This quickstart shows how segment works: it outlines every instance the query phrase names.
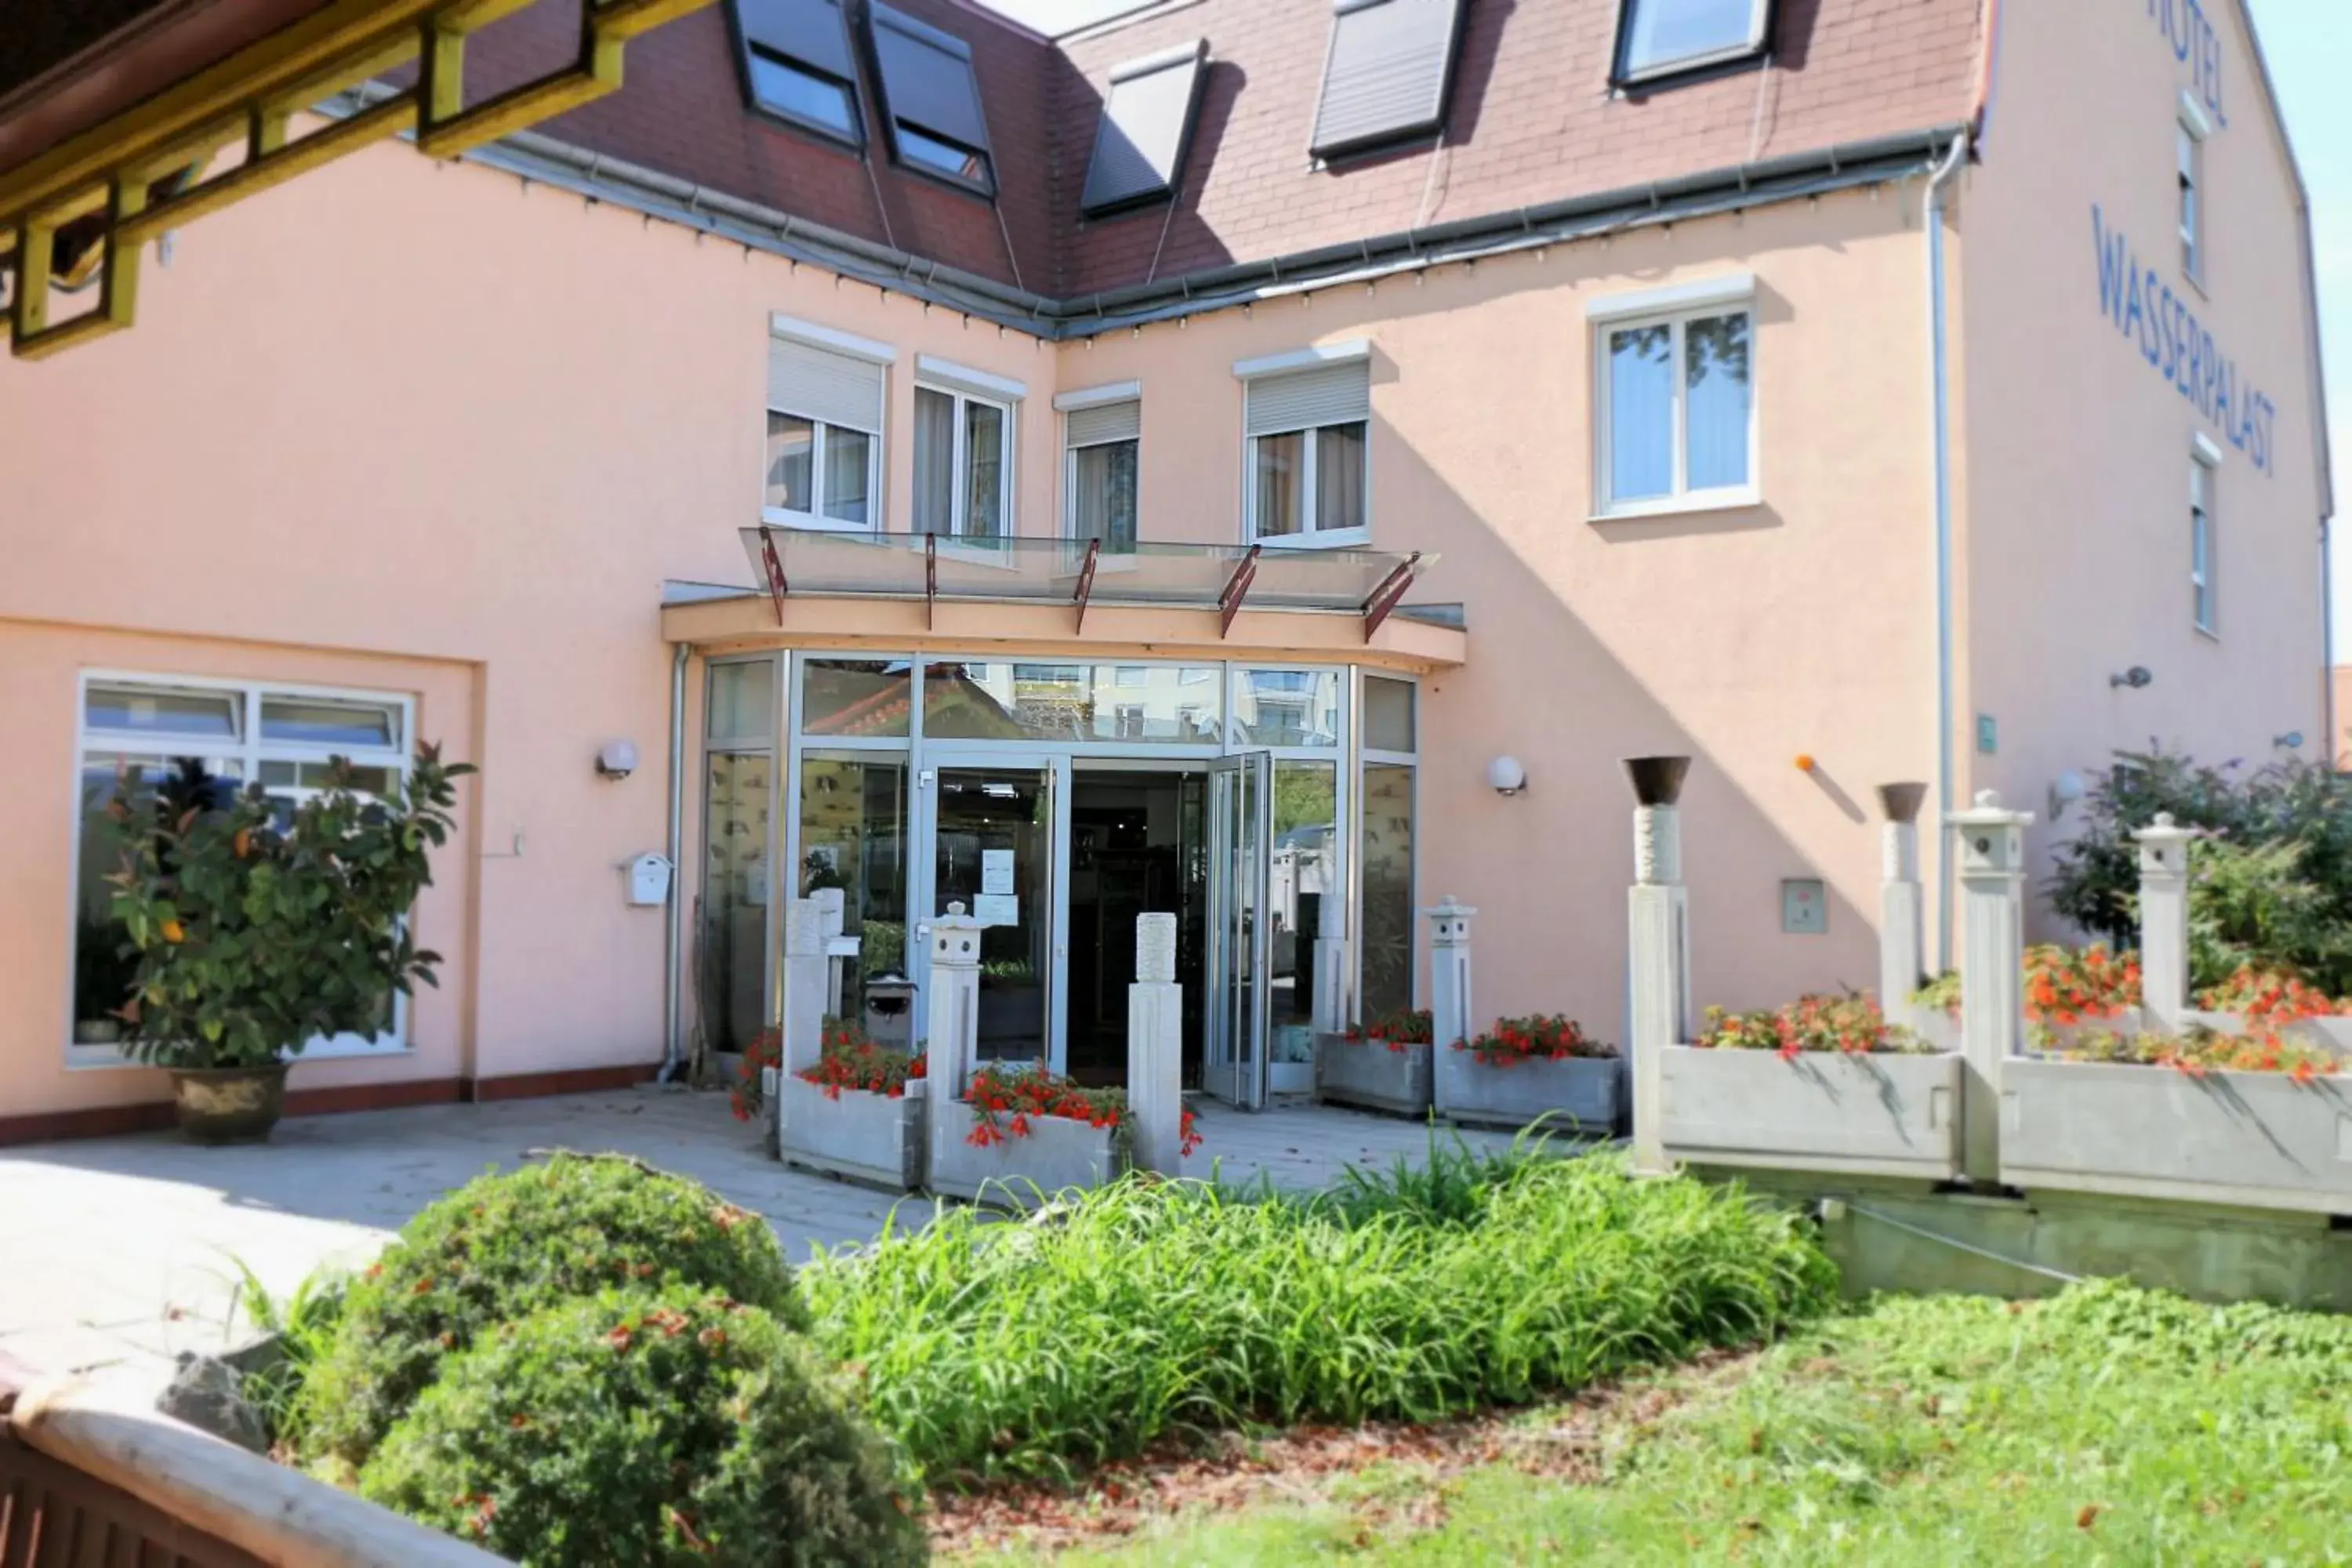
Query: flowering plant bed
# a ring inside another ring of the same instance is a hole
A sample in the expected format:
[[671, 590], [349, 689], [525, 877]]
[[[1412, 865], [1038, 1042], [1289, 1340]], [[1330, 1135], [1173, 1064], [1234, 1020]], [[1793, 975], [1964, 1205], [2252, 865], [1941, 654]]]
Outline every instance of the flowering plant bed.
[[[2143, 1005], [2142, 970], [2137, 954], [2112, 954], [2104, 944], [2095, 943], [2077, 951], [2045, 942], [2024, 950], [2024, 1005], [2029, 1022], [2063, 1026], [2122, 1016]], [[1957, 1019], [1961, 1013], [1961, 982], [1958, 972], [1947, 972], [1913, 994], [1913, 1002]]]
[[1541, 1126], [1604, 1135], [1614, 1129], [1624, 1110], [1624, 1065], [1616, 1047], [1587, 1037], [1578, 1023], [1561, 1015], [1502, 1019], [1473, 1039], [1457, 1041], [1440, 1055], [1435, 1075], [1435, 1101], [1437, 1112], [1453, 1121], [1520, 1128]]
[[2273, 1027], [2235, 1036], [2199, 1025], [2176, 1035], [2155, 1031], [2084, 1030], [2062, 1038], [2046, 1030], [2037, 1031], [2035, 1046], [2048, 1058], [2071, 1062], [2171, 1068], [2192, 1078], [2216, 1071], [2284, 1074], [2300, 1084], [2341, 1074], [2344, 1059], [2332, 1048], [2284, 1036]]
[[[974, 1071], [966, 1100], [940, 1101], [930, 1123], [929, 1185], [934, 1193], [1024, 1207], [1061, 1190], [1097, 1186], [1114, 1178], [1132, 1163], [1126, 1093], [1120, 1089], [1083, 1087], [1035, 1062], [1018, 1066], [991, 1062]], [[1192, 1110], [1181, 1111], [1182, 1152], [1189, 1154], [1201, 1142]]]
[[780, 1080], [778, 1145], [786, 1163], [892, 1191], [911, 1191], [922, 1185], [926, 1146], [926, 1059], [870, 1043], [857, 1026], [827, 1019], [819, 1063]]
[[1340, 1035], [1319, 1035], [1316, 1041], [1316, 1095], [1319, 1100], [1417, 1118], [1426, 1115], [1433, 1103], [1432, 1037], [1434, 1024], [1429, 1010], [1402, 1012], [1351, 1028]]
[[1929, 1052], [1911, 1031], [1888, 1023], [1868, 994], [1808, 996], [1780, 1009], [1737, 1015], [1709, 1007], [1706, 1026], [1695, 1045], [1667, 1048], [1661, 1061], [1662, 1142], [1671, 1158], [1695, 1163], [1948, 1180], [1960, 1170], [1959, 1105], [1962, 1063], [1958, 1054]]

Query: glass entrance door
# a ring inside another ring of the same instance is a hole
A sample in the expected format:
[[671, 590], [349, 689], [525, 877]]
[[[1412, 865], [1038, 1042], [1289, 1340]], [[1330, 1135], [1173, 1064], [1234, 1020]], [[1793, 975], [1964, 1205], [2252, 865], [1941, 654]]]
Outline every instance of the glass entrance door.
[[1268, 1088], [1267, 1062], [1269, 942], [1268, 899], [1272, 835], [1272, 769], [1270, 754], [1258, 751], [1213, 763], [1209, 775], [1208, 1008], [1203, 1086], [1213, 1096], [1245, 1109], [1262, 1109]]
[[1067, 963], [1063, 912], [1067, 834], [1066, 759], [1017, 759], [974, 755], [923, 770], [927, 883], [918, 936], [927, 966], [930, 919], [958, 904], [982, 923], [976, 1052], [981, 1060], [1042, 1061], [1061, 1071], [1064, 1062], [1062, 997]]

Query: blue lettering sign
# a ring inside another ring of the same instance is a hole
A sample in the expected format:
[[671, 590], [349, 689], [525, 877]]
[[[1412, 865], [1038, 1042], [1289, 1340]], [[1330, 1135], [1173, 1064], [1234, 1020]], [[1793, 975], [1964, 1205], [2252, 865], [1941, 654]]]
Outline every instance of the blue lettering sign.
[[2147, 0], [2147, 16], [2158, 28], [2178, 63], [2186, 68], [2191, 89], [2213, 118], [2216, 127], [2226, 127], [2228, 121], [2222, 103], [2222, 61], [2220, 31], [2206, 14], [2204, 0]]
[[2124, 234], [2106, 226], [2102, 205], [2094, 202], [2092, 212], [2100, 311], [2145, 360], [2208, 420], [2219, 427], [2256, 469], [2276, 478], [2273, 464], [2275, 405], [2262, 392], [2242, 379], [2240, 366], [2197, 316], [2187, 297], [2171, 289], [2156, 268], [2145, 265]]

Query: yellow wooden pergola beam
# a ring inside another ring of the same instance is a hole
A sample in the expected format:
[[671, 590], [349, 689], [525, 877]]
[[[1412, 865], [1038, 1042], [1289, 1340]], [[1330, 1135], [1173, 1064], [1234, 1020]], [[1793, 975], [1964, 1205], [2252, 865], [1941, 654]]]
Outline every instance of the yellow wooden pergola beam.
[[[339, 0], [14, 170], [0, 173], [0, 264], [13, 260], [15, 284], [7, 324], [17, 357], [38, 358], [127, 326], [135, 308], [140, 251], [145, 241], [384, 138], [412, 131], [423, 152], [452, 158], [608, 93], [622, 85], [622, 48], [629, 38], [709, 4], [711, 0], [584, 0], [580, 53], [571, 66], [467, 107], [463, 95], [464, 44], [468, 36], [537, 0]], [[48, 317], [58, 231], [100, 211], [106, 215], [102, 235], [91, 252], [103, 277], [97, 309], [53, 325]], [[298, 140], [288, 140], [292, 117], [322, 100], [415, 58], [420, 67], [417, 85]], [[244, 161], [209, 179], [204, 175], [223, 149], [243, 141]], [[158, 197], [150, 189], [182, 168], [190, 172], [184, 188]]]

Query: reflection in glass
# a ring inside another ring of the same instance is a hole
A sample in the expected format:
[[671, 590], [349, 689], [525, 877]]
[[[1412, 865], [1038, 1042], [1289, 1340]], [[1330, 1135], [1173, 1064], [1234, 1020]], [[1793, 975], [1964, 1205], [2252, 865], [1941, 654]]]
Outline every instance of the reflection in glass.
[[908, 661], [809, 658], [802, 661], [802, 732], [813, 736], [906, 738], [911, 731], [911, 667]]
[[1362, 899], [1361, 1020], [1375, 1021], [1410, 1008], [1412, 1000], [1414, 916], [1412, 877], [1412, 845], [1414, 826], [1413, 768], [1403, 765], [1369, 763], [1362, 768]]
[[1049, 1053], [1048, 1005], [1052, 980], [1049, 950], [1053, 901], [1051, 773], [1045, 769], [942, 768], [938, 771], [934, 917], [957, 901], [982, 924], [977, 1026], [978, 1055], [982, 1060], [1043, 1061]]
[[954, 496], [954, 396], [928, 387], [915, 388], [914, 415], [913, 532], [948, 534], [952, 529]]
[[1337, 919], [1326, 925], [1328, 900], [1339, 895], [1337, 763], [1281, 759], [1275, 763], [1270, 885], [1267, 914], [1270, 923], [1268, 977], [1271, 1027], [1270, 1061], [1311, 1063], [1315, 948], [1318, 936], [1340, 934]]
[[1302, 431], [1259, 437], [1254, 442], [1255, 500], [1254, 518], [1256, 536], [1263, 538], [1287, 536], [1300, 532], [1306, 433]]
[[1361, 421], [1321, 427], [1316, 432], [1316, 530], [1320, 532], [1365, 527], [1366, 425]]
[[1334, 747], [1338, 742], [1340, 671], [1334, 669], [1297, 669], [1290, 670], [1246, 670], [1240, 673], [1235, 712], [1237, 745]]
[[968, 401], [965, 405], [967, 481], [967, 498], [964, 534], [976, 539], [996, 539], [1005, 534], [1003, 510], [1004, 438], [1005, 414], [1002, 408], [977, 401]]
[[1365, 678], [1363, 718], [1365, 729], [1362, 743], [1367, 750], [1411, 753], [1415, 748], [1414, 686], [1410, 681], [1369, 675]]
[[872, 521], [869, 493], [871, 438], [866, 432], [829, 425], [825, 426], [824, 515], [835, 521], [870, 526]]
[[1131, 553], [1138, 539], [1137, 494], [1139, 442], [1130, 440], [1078, 447], [1072, 454], [1073, 536], [1078, 540], [1100, 539], [1106, 553]]
[[813, 458], [815, 438], [815, 423], [802, 416], [771, 410], [767, 417], [767, 470], [764, 505], [767, 509], [810, 512], [815, 509]]
[[1694, 490], [1744, 486], [1748, 482], [1750, 413], [1749, 315], [1744, 312], [1692, 320], [1685, 328], [1687, 455], [1687, 488]]
[[704, 877], [700, 948], [698, 973], [703, 1029], [713, 1050], [739, 1052], [765, 1026], [764, 990], [766, 918], [770, 870], [769, 784], [772, 763], [768, 753], [706, 753]]
[[158, 733], [234, 740], [240, 734], [239, 700], [233, 695], [92, 686], [86, 694], [86, 728], [141, 734]]
[[1674, 482], [1673, 432], [1674, 371], [1671, 362], [1671, 327], [1663, 323], [1612, 331], [1610, 335], [1610, 465], [1611, 500], [1621, 502], [1663, 498], [1672, 493]]
[[751, 51], [751, 92], [760, 106], [797, 120], [812, 122], [847, 139], [857, 136], [857, 121], [850, 89], [845, 84], [802, 68], [754, 45]]
[[763, 658], [751, 660], [709, 663], [708, 668], [706, 735], [715, 741], [765, 742], [772, 740], [775, 728], [774, 659]]
[[1218, 742], [1219, 713], [1212, 671], [1203, 667], [1104, 665], [957, 661], [926, 666], [924, 734], [942, 739], [1097, 741], [1214, 746]]
[[842, 1016], [862, 1019], [877, 1042], [903, 1045], [912, 1041], [910, 1002], [906, 996], [869, 997], [866, 982], [884, 976], [905, 978], [909, 835], [907, 758], [895, 753], [809, 752], [802, 754], [800, 777], [798, 895], [804, 898], [823, 888], [843, 889], [845, 933], [861, 939], [857, 963], [844, 966]]
[[1630, 77], [1684, 61], [1704, 60], [1752, 47], [1758, 0], [1633, 0], [1626, 27], [1622, 73]]
[[318, 746], [343, 746], [390, 749], [401, 745], [399, 710], [394, 705], [317, 699], [264, 696], [261, 706], [261, 734], [264, 741]]

